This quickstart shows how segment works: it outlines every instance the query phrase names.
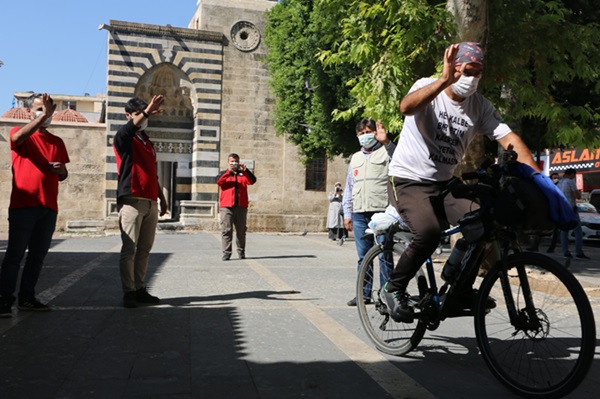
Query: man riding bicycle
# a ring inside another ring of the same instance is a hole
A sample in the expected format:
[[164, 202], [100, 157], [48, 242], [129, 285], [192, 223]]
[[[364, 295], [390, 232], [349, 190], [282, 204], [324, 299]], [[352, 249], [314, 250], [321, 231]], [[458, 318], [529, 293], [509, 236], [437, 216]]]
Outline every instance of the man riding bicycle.
[[443, 203], [435, 204], [431, 200], [438, 196], [452, 177], [470, 142], [479, 134], [496, 141], [506, 150], [510, 145], [517, 154], [520, 161], [539, 171], [529, 150], [519, 136], [506, 125], [491, 102], [475, 90], [483, 72], [483, 51], [477, 43], [464, 42], [452, 45], [445, 50], [443, 71], [440, 78], [422, 78], [417, 81], [400, 103], [400, 110], [406, 117], [399, 141], [390, 163], [388, 189], [390, 200], [414, 235], [410, 244], [400, 258], [382, 292], [382, 296], [391, 310], [391, 316], [395, 321], [411, 323], [413, 319], [413, 310], [407, 303], [406, 287], [417, 271], [439, 244], [441, 232], [448, 222], [455, 225], [460, 218], [477, 207], [471, 200], [454, 198], [450, 193], [444, 198]]

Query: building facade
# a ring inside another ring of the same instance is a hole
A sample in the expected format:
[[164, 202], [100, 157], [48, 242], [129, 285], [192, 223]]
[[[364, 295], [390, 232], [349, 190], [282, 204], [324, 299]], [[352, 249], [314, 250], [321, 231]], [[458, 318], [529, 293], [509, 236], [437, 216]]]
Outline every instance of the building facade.
[[[162, 94], [166, 97], [163, 115], [150, 118], [147, 131], [156, 146], [160, 182], [171, 207], [163, 223], [183, 228], [218, 229], [218, 189], [216, 179], [220, 171], [226, 169], [228, 153], [237, 153], [258, 178], [257, 184], [249, 188], [250, 206], [248, 217], [249, 229], [253, 231], [324, 231], [328, 205], [326, 189], [338, 181], [345, 181], [347, 163], [341, 158], [331, 161], [323, 160], [316, 170], [309, 171], [301, 162], [297, 148], [283, 137], [276, 137], [273, 118], [275, 100], [269, 85], [269, 77], [263, 61], [267, 51], [262, 39], [266, 22], [263, 13], [277, 2], [264, 0], [198, 0], [196, 10], [187, 29], [113, 20], [102, 26], [108, 31], [107, 84], [104, 139], [101, 146], [93, 151], [101, 151], [102, 174], [91, 180], [95, 186], [91, 192], [102, 193], [94, 200], [100, 211], [81, 219], [62, 207], [59, 228], [94, 226], [117, 228], [116, 198], [117, 172], [112, 140], [120, 125], [125, 124], [124, 105], [132, 97], [139, 97], [149, 101], [153, 95]], [[74, 139], [65, 140], [69, 152], [85, 152]], [[97, 141], [97, 126], [81, 125], [82, 132], [91, 131]], [[7, 140], [9, 127], [0, 121], [0, 134]], [[70, 174], [81, 166], [72, 161]], [[0, 221], [0, 231], [6, 226], [5, 219]], [[67, 192], [74, 182], [65, 182]], [[4, 167], [1, 173], [3, 184], [6, 173]], [[0, 204], [6, 210], [4, 195]], [[0, 147], [8, 143], [0, 140]]]

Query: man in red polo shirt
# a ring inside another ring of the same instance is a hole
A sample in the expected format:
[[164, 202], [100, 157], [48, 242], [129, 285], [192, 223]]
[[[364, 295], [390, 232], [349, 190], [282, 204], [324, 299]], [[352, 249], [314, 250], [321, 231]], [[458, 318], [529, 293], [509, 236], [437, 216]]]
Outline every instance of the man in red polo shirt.
[[119, 128], [114, 138], [113, 145], [118, 171], [117, 203], [122, 243], [120, 258], [120, 271], [123, 293], [123, 307], [134, 308], [140, 303], [156, 304], [160, 302], [159, 298], [148, 293], [144, 280], [148, 265], [150, 251], [154, 242], [159, 213], [157, 199], [160, 199], [160, 215], [167, 213], [168, 205], [158, 181], [156, 162], [156, 153], [153, 145], [144, 130], [148, 124], [148, 118], [163, 112], [160, 108], [164, 100], [162, 94], [153, 97], [149, 104], [138, 98], [133, 98], [128, 101], [125, 107], [127, 123]]
[[18, 308], [22, 311], [49, 311], [50, 307], [38, 301], [35, 296], [35, 287], [39, 277], [45, 257], [49, 249], [56, 222], [58, 209], [57, 202], [59, 181], [67, 179], [68, 173], [65, 165], [70, 161], [62, 139], [50, 133], [47, 129], [51, 122], [56, 107], [50, 95], [37, 93], [25, 100], [25, 105], [30, 111], [31, 121], [22, 127], [18, 126], [10, 130], [10, 138], [13, 178], [9, 209], [9, 237], [7, 250], [0, 270], [0, 317], [11, 317], [20, 263], [28, 249], [28, 253], [22, 275], [18, 296]]

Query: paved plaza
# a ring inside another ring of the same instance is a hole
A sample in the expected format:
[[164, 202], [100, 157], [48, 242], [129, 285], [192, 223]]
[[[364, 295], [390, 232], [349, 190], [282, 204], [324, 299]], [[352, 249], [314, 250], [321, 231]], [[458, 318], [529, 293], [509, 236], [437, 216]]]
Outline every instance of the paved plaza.
[[[103, 236], [56, 236], [38, 286], [39, 299], [52, 305], [53, 312], [34, 314], [15, 311], [11, 319], [0, 319], [0, 399], [45, 398], [361, 398], [449, 398], [482, 397], [489, 399], [513, 397], [488, 371], [477, 349], [472, 318], [447, 319], [437, 331], [428, 331], [419, 348], [405, 357], [393, 357], [378, 353], [363, 333], [356, 309], [345, 305], [354, 295], [356, 252], [351, 238], [342, 247], [327, 239], [325, 234], [248, 234], [247, 259], [222, 262], [219, 233], [162, 231], [157, 235], [147, 279], [151, 293], [163, 299], [160, 306], [123, 309], [118, 268], [120, 237], [115, 234]], [[600, 247], [585, 248], [592, 261], [572, 261], [570, 267], [591, 294], [599, 331], [600, 277]], [[600, 390], [600, 357], [599, 353], [585, 382], [569, 398], [595, 398]], [[6, 233], [0, 235], [0, 260], [5, 255]]]

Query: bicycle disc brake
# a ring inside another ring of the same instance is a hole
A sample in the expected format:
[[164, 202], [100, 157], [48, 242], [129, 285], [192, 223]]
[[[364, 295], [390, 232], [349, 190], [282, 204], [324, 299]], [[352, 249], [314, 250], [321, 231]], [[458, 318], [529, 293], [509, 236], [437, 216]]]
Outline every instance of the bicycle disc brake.
[[530, 318], [529, 314], [526, 309], [522, 309], [519, 313], [519, 322], [514, 333], [511, 335], [513, 336], [517, 335], [521, 331], [529, 338], [535, 341], [540, 341], [548, 337], [550, 330], [550, 322], [548, 316], [540, 309], [536, 309], [534, 317]]

